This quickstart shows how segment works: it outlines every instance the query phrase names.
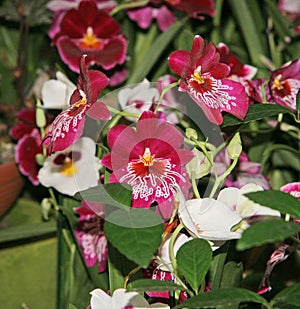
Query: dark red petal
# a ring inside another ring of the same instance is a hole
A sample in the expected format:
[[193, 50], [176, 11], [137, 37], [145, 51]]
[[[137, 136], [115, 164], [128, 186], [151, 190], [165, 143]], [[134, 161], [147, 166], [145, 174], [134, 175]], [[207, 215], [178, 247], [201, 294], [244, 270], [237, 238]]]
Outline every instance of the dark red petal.
[[191, 50], [191, 61], [192, 65], [194, 65], [198, 59], [202, 58], [203, 54], [205, 50], [205, 46], [206, 46], [204, 39], [201, 36], [197, 35], [196, 35], [193, 41], [193, 42]]
[[36, 113], [34, 109], [22, 109], [16, 114], [16, 118], [17, 118], [22, 121], [35, 126], [36, 122]]
[[97, 16], [97, 11], [98, 11], [96, 3], [93, 1], [81, 1], [78, 8], [78, 14], [80, 15], [81, 19], [85, 21], [86, 25], [91, 26], [95, 20]]
[[178, 75], [183, 78], [189, 77], [189, 76], [193, 71], [191, 67], [190, 60], [190, 54], [188, 51], [184, 50], [180, 50], [172, 52], [168, 59], [168, 62], [171, 69]]
[[107, 120], [111, 118], [110, 112], [105, 104], [99, 101], [97, 101], [89, 108], [86, 114], [90, 117], [95, 120]]
[[204, 15], [214, 16], [215, 12], [214, 4], [213, 0], [200, 0], [202, 1], [196, 0], [182, 0], [177, 2], [174, 6], [177, 9], [183, 11], [189, 15], [195, 18], [200, 14], [206, 14]]
[[95, 35], [99, 38], [111, 38], [114, 36], [119, 34], [121, 30], [119, 25], [116, 20], [103, 11], [98, 11], [97, 16], [93, 24], [93, 30]]
[[66, 35], [71, 38], [82, 38], [85, 33], [86, 33], [87, 27], [78, 10], [72, 9], [66, 13], [62, 20], [60, 27], [60, 31], [57, 36], [62, 36]]
[[229, 75], [230, 71], [230, 67], [227, 65], [223, 63], [218, 63], [218, 65], [213, 68], [209, 71], [212, 77], [214, 77], [216, 79], [221, 79], [225, 78]]
[[75, 72], [79, 73], [80, 60], [82, 56], [84, 53], [70, 38], [66, 36], [62, 36], [57, 40], [56, 44], [59, 54], [61, 58], [69, 67], [69, 68]]
[[88, 57], [87, 59], [88, 63], [90, 63], [94, 62], [99, 65], [103, 67], [105, 70], [109, 70], [113, 68], [118, 64], [123, 64], [126, 58], [127, 44], [127, 42], [123, 35], [119, 35], [117, 36], [112, 38], [108, 40], [107, 44], [104, 46], [102, 50], [97, 51], [97, 50], [89, 52], [87, 52]]
[[11, 128], [9, 132], [10, 135], [13, 139], [18, 140], [24, 136], [26, 134], [30, 134], [35, 127], [33, 125], [21, 122], [19, 122]]
[[81, 89], [86, 94], [87, 98], [87, 102], [90, 103], [95, 102], [98, 98], [98, 97], [101, 92], [108, 84], [109, 80], [107, 76], [103, 73], [101, 71], [93, 70], [88, 70], [88, 68], [86, 64], [86, 55], [81, 56], [80, 65], [80, 74], [78, 80], [78, 89]]

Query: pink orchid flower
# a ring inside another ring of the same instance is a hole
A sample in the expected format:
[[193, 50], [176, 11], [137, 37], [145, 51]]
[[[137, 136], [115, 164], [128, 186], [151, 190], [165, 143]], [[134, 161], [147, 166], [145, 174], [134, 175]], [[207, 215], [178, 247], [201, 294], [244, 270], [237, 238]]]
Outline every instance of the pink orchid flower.
[[[75, 230], [75, 234], [79, 244], [82, 250], [83, 256], [87, 267], [93, 267], [98, 261], [98, 271], [102, 272], [107, 268], [108, 253], [107, 240], [103, 230], [104, 219], [103, 218], [104, 214], [104, 210], [102, 210], [102, 213], [96, 213], [87, 205], [92, 202], [83, 202], [80, 207], [75, 208], [76, 213], [79, 214], [78, 224]], [[99, 209], [100, 205], [95, 205], [97, 206], [91, 205]]]
[[86, 61], [88, 65], [97, 64], [107, 71], [119, 64], [123, 64], [125, 60], [127, 47], [127, 42], [121, 31], [120, 25], [106, 12], [98, 9], [94, 1], [90, 0], [80, 2], [78, 9], [71, 9], [65, 14], [61, 22], [60, 31], [55, 38], [53, 43], [57, 46], [61, 59], [68, 65], [71, 70], [79, 73], [79, 66], [80, 60], [83, 54], [87, 54]]
[[230, 113], [239, 119], [243, 120], [247, 113], [249, 101], [244, 88], [242, 84], [227, 78], [230, 72], [230, 66], [220, 62], [220, 55], [212, 42], [206, 45], [203, 38], [197, 34], [194, 39], [192, 46], [191, 51], [181, 50], [174, 51], [169, 57], [169, 65], [172, 70], [181, 77], [179, 90], [187, 92], [190, 96], [199, 106], [203, 111], [209, 121], [219, 125], [223, 123], [222, 110]]
[[108, 132], [108, 143], [112, 153], [107, 154], [101, 161], [102, 164], [114, 172], [110, 175], [110, 182], [123, 182], [131, 185], [133, 192], [133, 198], [132, 207], [149, 208], [153, 202], [157, 202], [160, 207], [160, 211], [169, 210], [168, 215], [171, 214], [173, 207], [172, 203], [175, 192], [173, 184], [180, 184], [184, 187], [190, 186], [185, 171], [182, 166], [189, 162], [193, 156], [192, 152], [182, 147], [184, 137], [174, 126], [157, 118], [153, 112], [145, 110], [139, 119], [136, 125], [136, 130], [129, 126], [123, 125], [117, 125]]
[[38, 129], [34, 128], [31, 132], [23, 135], [18, 142], [15, 152], [16, 156], [16, 161], [19, 167], [20, 172], [24, 175], [27, 176], [30, 181], [33, 185], [39, 185], [39, 181], [38, 176], [39, 169], [38, 165], [36, 161], [36, 155], [42, 153], [41, 141], [41, 136]]
[[[254, 183], [260, 186], [265, 190], [270, 189], [269, 181], [266, 176], [261, 173], [261, 164], [257, 162], [250, 161], [250, 160], [246, 153], [243, 150], [238, 161], [237, 165], [231, 174], [226, 178], [225, 183], [225, 187], [231, 187], [240, 188], [245, 185], [249, 183]], [[227, 151], [222, 151], [217, 155], [216, 160], [216, 166], [219, 174], [224, 173], [227, 167], [231, 164], [231, 160], [228, 155]]]
[[214, 6], [214, 2], [211, 0], [201, 0], [203, 1], [195, 0], [150, 0], [148, 4], [143, 6], [127, 10], [127, 13], [130, 19], [134, 20], [141, 28], [145, 29], [149, 28], [152, 23], [152, 19], [156, 19], [158, 26], [161, 31], [164, 31], [174, 24], [176, 17], [174, 13], [174, 9], [182, 11], [190, 16], [190, 17], [195, 18], [203, 19], [203, 15], [208, 15], [213, 16], [215, 13]]
[[49, 155], [53, 152], [63, 150], [73, 144], [79, 139], [83, 132], [86, 115], [96, 120], [106, 120], [110, 118], [110, 114], [104, 103], [98, 101], [98, 96], [103, 89], [107, 86], [108, 82], [106, 75], [99, 71], [95, 70], [88, 70], [85, 61], [86, 55], [81, 58], [80, 73], [77, 84], [77, 88], [73, 93], [70, 99], [70, 107], [59, 114], [53, 122], [49, 131], [45, 137], [43, 142], [48, 148]]
[[296, 96], [300, 88], [300, 59], [287, 63], [275, 70], [270, 73], [270, 78], [269, 82], [266, 86], [266, 90], [267, 96], [268, 101], [277, 103], [293, 111], [296, 111]]

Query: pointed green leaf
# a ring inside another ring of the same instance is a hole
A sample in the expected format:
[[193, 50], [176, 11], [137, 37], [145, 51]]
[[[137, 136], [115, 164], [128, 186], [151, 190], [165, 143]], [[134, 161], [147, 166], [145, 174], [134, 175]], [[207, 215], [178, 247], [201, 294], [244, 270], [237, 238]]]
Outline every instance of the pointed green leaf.
[[298, 90], [296, 97], [296, 109], [299, 113], [300, 111], [300, 90]]
[[170, 27], [165, 31], [160, 34], [153, 43], [141, 61], [140, 65], [130, 76], [127, 82], [128, 85], [136, 83], [142, 81], [143, 79], [150, 71], [163, 52], [169, 45], [172, 39], [177, 35], [179, 31], [184, 25], [184, 21], [177, 21]]
[[244, 250], [252, 247], [274, 242], [276, 241], [283, 240], [288, 237], [293, 235], [296, 233], [300, 232], [300, 225], [293, 222], [288, 222], [278, 218], [279, 219], [272, 219], [256, 223], [244, 231], [241, 238], [237, 241], [237, 250]]
[[76, 193], [75, 197], [76, 199], [102, 203], [107, 205], [116, 206], [121, 208], [125, 206], [127, 207], [131, 205], [132, 190], [130, 186], [126, 184], [116, 183], [111, 183], [97, 186]]
[[140, 279], [134, 281], [129, 284], [127, 290], [130, 291], [144, 292], [149, 291], [155, 292], [168, 291], [184, 290], [184, 288], [179, 285], [176, 284], [171, 281], [165, 281], [146, 279]]
[[272, 299], [271, 303], [276, 305], [277, 308], [284, 308], [284, 305], [299, 306], [300, 308], [300, 282], [286, 288], [281, 291]]
[[262, 119], [266, 117], [275, 116], [281, 113], [291, 113], [291, 111], [279, 105], [275, 104], [271, 104], [265, 103], [266, 104], [256, 103], [258, 104], [254, 104], [250, 105], [246, 116], [244, 120], [243, 121], [237, 118], [230, 114], [226, 113], [224, 113], [223, 121], [222, 126], [223, 127], [231, 126], [240, 124]]
[[261, 205], [266, 206], [279, 211], [283, 214], [289, 214], [292, 216], [300, 219], [300, 201], [289, 193], [284, 192], [277, 190], [267, 190], [263, 191], [252, 192], [245, 194], [249, 199]]
[[151, 258], [157, 249], [161, 241], [161, 236], [163, 232], [163, 225], [161, 219], [154, 213], [149, 210], [143, 209], [129, 209], [128, 211], [118, 210], [113, 212], [106, 217], [106, 221], [104, 227], [105, 234], [114, 247], [116, 248], [129, 259], [135, 262], [142, 267], [147, 267]]
[[179, 269], [194, 290], [194, 291], [198, 291], [200, 285], [209, 269], [212, 258], [212, 252], [211, 247], [206, 240], [197, 238], [190, 241], [181, 246], [176, 255], [177, 263]]
[[261, 66], [261, 60], [260, 56], [265, 54], [261, 41], [261, 36], [257, 35], [259, 30], [257, 27], [255, 20], [257, 12], [251, 12], [249, 7], [248, 0], [242, 0], [236, 1], [234, 0], [230, 0], [229, 3], [236, 18], [239, 28], [240, 28], [248, 50], [252, 63], [257, 66]]
[[239, 288], [232, 288], [228, 289], [221, 289], [209, 292], [210, 293], [199, 294], [183, 302], [175, 307], [175, 309], [186, 308], [192, 309], [195, 308], [199, 309], [199, 304], [201, 304], [201, 308], [214, 308], [218, 306], [222, 306], [224, 308], [234, 304], [238, 304], [244, 302], [253, 302], [262, 304], [268, 307], [268, 302], [261, 296], [251, 291], [245, 289]]

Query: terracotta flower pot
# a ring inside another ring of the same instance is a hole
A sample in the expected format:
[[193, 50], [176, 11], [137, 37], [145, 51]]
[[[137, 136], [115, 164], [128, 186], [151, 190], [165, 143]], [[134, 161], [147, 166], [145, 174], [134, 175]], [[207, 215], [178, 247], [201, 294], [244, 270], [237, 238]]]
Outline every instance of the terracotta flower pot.
[[11, 161], [6, 163], [0, 164], [0, 216], [4, 214], [13, 204], [19, 195], [24, 185], [24, 180], [18, 169], [15, 162]]

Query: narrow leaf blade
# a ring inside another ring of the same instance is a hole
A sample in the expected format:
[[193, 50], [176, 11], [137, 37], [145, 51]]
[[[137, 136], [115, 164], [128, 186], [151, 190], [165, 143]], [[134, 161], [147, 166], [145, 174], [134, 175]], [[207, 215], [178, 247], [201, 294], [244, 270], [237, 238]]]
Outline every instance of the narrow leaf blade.
[[129, 284], [127, 290], [130, 291], [144, 292], [148, 291], [149, 292], [174, 291], [179, 290], [183, 290], [184, 288], [170, 281], [165, 281], [146, 279], [141, 279], [133, 281]]
[[254, 104], [250, 105], [246, 116], [244, 120], [241, 120], [227, 113], [224, 113], [222, 127], [224, 127], [236, 125], [262, 119], [266, 117], [269, 117], [277, 115], [281, 113], [291, 113], [291, 111], [279, 105], [275, 104], [271, 104], [265, 103], [267, 104]]

